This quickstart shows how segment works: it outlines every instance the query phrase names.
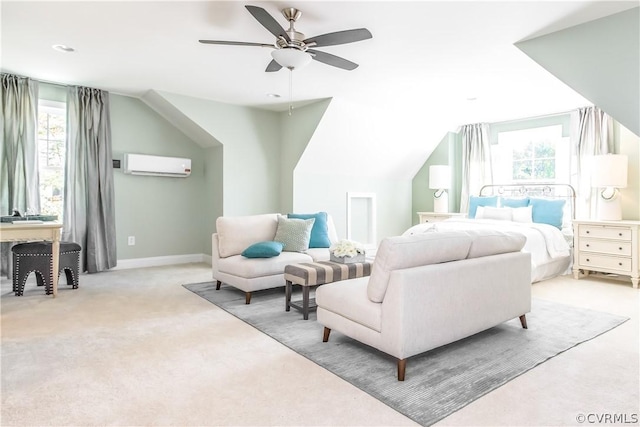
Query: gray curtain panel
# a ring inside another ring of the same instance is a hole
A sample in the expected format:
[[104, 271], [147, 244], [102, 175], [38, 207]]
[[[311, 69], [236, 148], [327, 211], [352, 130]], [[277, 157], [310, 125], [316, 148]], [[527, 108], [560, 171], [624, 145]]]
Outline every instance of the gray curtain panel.
[[[0, 77], [0, 188], [0, 215], [10, 215], [15, 208], [24, 214], [28, 208], [40, 214], [40, 203], [38, 165], [37, 130], [38, 82], [25, 77], [2, 73]], [[0, 268], [1, 274], [9, 276], [10, 248], [12, 243], [1, 243], [0, 248]]]
[[492, 171], [492, 167], [489, 134], [489, 126], [485, 123], [464, 125], [461, 130], [462, 136], [462, 181], [460, 207], [460, 212], [467, 212], [469, 199], [470, 195], [477, 195], [483, 185], [493, 184]]
[[576, 218], [594, 218], [596, 213], [597, 190], [592, 188], [590, 180], [591, 163], [593, 156], [612, 153], [616, 152], [614, 140], [613, 119], [596, 106], [579, 108], [572, 116], [573, 129], [572, 134], [572, 149], [575, 160], [575, 172], [571, 183], [576, 190]]
[[38, 165], [37, 126], [38, 82], [28, 78], [2, 73], [1, 77], [0, 134], [2, 141], [0, 145], [0, 215], [10, 215], [15, 207], [23, 214], [28, 207], [35, 213], [40, 213], [40, 203]]
[[116, 266], [116, 245], [114, 199], [109, 98], [108, 92], [96, 89], [80, 87], [69, 87], [67, 97], [68, 101], [67, 146], [66, 154], [63, 235], [63, 240], [78, 242], [82, 246], [81, 269], [90, 273], [103, 271]]

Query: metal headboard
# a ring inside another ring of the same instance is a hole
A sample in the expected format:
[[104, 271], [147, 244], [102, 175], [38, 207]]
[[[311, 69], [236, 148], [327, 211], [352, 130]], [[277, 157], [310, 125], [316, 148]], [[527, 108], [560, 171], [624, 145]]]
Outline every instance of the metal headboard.
[[498, 184], [484, 185], [480, 190], [479, 195], [484, 196], [497, 195], [503, 197], [537, 197], [555, 199], [565, 199], [570, 202], [566, 204], [570, 207], [570, 218], [575, 220], [575, 203], [576, 193], [574, 188], [568, 184], [544, 183], [536, 184]]

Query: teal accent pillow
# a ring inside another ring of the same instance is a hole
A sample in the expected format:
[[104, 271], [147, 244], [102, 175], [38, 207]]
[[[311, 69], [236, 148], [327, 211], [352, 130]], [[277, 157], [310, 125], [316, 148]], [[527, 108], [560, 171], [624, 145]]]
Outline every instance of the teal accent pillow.
[[530, 198], [530, 204], [532, 207], [532, 218], [534, 223], [545, 223], [556, 227], [562, 230], [563, 218], [563, 211], [565, 203], [565, 200], [542, 199]]
[[243, 256], [247, 258], [269, 258], [277, 256], [282, 252], [284, 246], [283, 243], [275, 241], [265, 241], [263, 242], [259, 242], [252, 245], [245, 249], [241, 254]]
[[325, 212], [320, 212], [313, 214], [288, 214], [288, 218], [295, 219], [308, 219], [312, 218], [315, 219], [311, 232], [310, 242], [309, 243], [309, 248], [328, 248], [331, 246], [331, 242], [329, 238], [328, 225], [328, 214]]
[[487, 207], [485, 206], [493, 207], [497, 207], [498, 196], [477, 197], [479, 196], [470, 196], [469, 203], [468, 218], [475, 218], [476, 211], [478, 206]]
[[500, 202], [502, 207], [509, 207], [513, 208], [526, 207], [529, 205], [529, 198], [501, 198]]
[[274, 241], [282, 242], [284, 246], [283, 250], [290, 252], [303, 252], [309, 249], [311, 230], [315, 221], [315, 218], [305, 219], [290, 219], [284, 216], [280, 215], [278, 217], [278, 224]]

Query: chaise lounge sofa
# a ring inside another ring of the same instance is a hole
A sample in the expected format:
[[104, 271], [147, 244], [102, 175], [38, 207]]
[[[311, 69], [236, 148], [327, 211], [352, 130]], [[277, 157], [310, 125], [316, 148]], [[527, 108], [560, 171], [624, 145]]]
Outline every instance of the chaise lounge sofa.
[[324, 328], [323, 342], [328, 341], [332, 329], [397, 358], [398, 381], [404, 381], [407, 358], [464, 338], [519, 316], [523, 328], [527, 328], [525, 315], [531, 309], [530, 254], [520, 251], [526, 242], [522, 234], [480, 230], [470, 231], [433, 232], [418, 235], [387, 238], [381, 242], [372, 269], [371, 276], [337, 282], [321, 286], [316, 290], [317, 320]]
[[289, 264], [330, 260], [329, 246], [338, 240], [334, 224], [330, 215], [320, 212], [315, 214], [297, 215], [289, 214], [288, 218], [298, 219], [314, 217], [314, 222], [309, 241], [310, 247], [302, 251], [288, 251], [286, 247], [276, 256], [269, 257], [249, 258], [242, 255], [245, 250], [255, 244], [274, 241], [280, 224], [284, 221], [283, 216], [275, 213], [256, 215], [228, 217], [219, 217], [216, 221], [216, 232], [212, 236], [212, 277], [217, 281], [216, 288], [220, 289], [222, 283], [228, 284], [245, 292], [245, 303], [250, 304], [252, 291], [285, 286], [284, 267]]

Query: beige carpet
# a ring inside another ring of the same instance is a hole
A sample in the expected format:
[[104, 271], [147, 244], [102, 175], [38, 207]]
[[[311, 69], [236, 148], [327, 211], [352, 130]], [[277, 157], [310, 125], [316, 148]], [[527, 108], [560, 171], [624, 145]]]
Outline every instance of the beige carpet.
[[[2, 328], [1, 393], [1, 425], [401, 425], [415, 425], [411, 420], [204, 300], [183, 288], [181, 284], [210, 280], [210, 269], [204, 265], [186, 265], [121, 271], [81, 276], [81, 289], [71, 290], [62, 285], [57, 299], [47, 297], [33, 284], [27, 286], [24, 297], [13, 297], [10, 283], [3, 277], [1, 290]], [[610, 332], [562, 354], [483, 397], [441, 421], [438, 425], [575, 425], [577, 414], [598, 412], [619, 413], [638, 413], [638, 292], [628, 285], [606, 280], [579, 280], [563, 278], [533, 285], [534, 296], [631, 317], [629, 321]]]

